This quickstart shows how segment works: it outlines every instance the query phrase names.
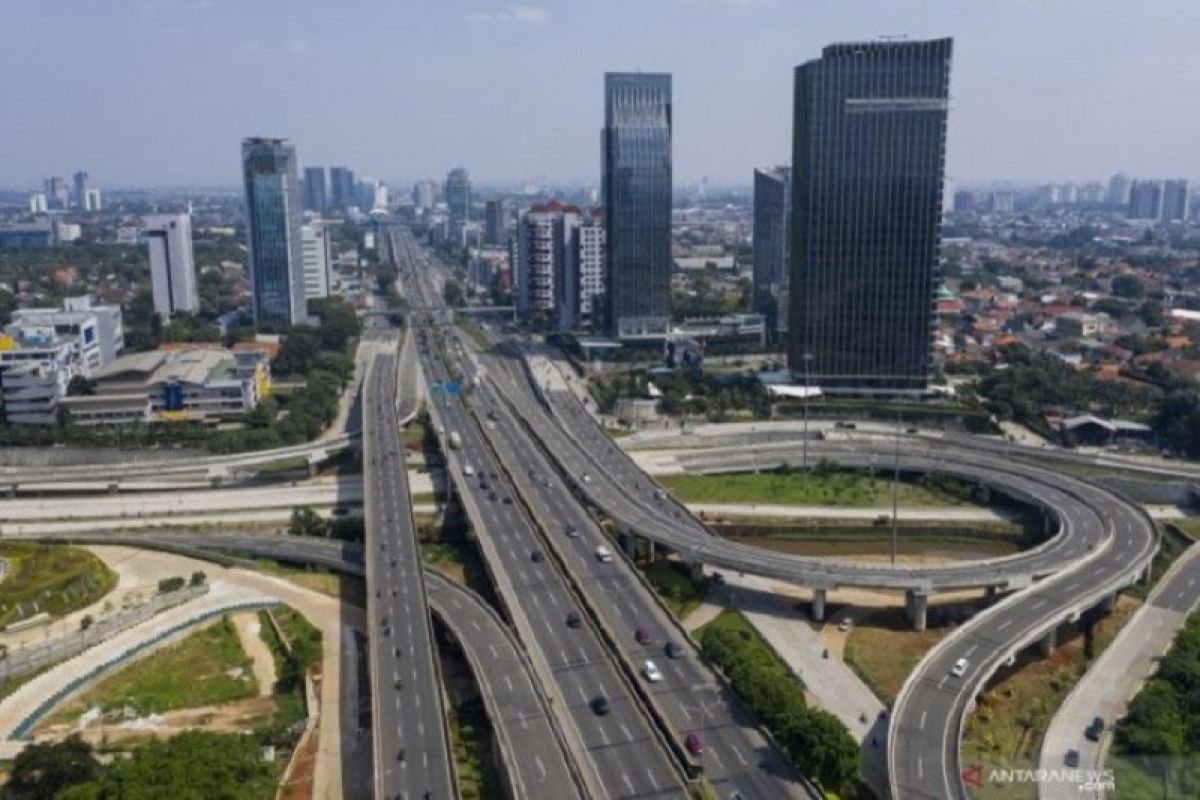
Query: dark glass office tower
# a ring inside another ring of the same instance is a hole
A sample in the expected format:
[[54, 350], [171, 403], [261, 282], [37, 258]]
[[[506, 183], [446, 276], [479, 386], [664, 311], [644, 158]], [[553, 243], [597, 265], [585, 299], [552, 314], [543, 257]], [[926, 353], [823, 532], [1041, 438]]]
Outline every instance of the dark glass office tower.
[[304, 171], [304, 209], [319, 213], [325, 211], [327, 202], [327, 188], [326, 171], [324, 167], [307, 167]]
[[330, 167], [329, 174], [329, 195], [327, 208], [344, 211], [355, 204], [355, 178], [353, 170], [343, 167]]
[[247, 214], [247, 230], [250, 261], [250, 275], [253, 315], [257, 325], [276, 328], [302, 323], [306, 320], [301, 232], [302, 218], [298, 186], [295, 147], [283, 139], [254, 137], [242, 141], [242, 158]]
[[789, 302], [788, 362], [792, 371], [828, 392], [892, 393], [924, 390], [927, 386], [938, 269], [951, 39], [923, 41], [886, 41], [840, 44], [825, 47], [821, 58], [796, 67], [794, 100], [792, 265]]
[[789, 167], [782, 166], [768, 169], [756, 169], [754, 173], [753, 222], [753, 270], [754, 310], [765, 316], [770, 333], [774, 336], [777, 326], [779, 292], [787, 285], [789, 274], [791, 186], [791, 171]]
[[605, 126], [602, 132], [602, 185], [607, 244], [605, 276], [605, 316], [607, 333], [620, 339], [665, 334], [670, 313], [672, 172], [671, 165], [672, 107], [670, 74], [610, 73], [605, 75]]
[[445, 182], [444, 193], [449, 212], [449, 221], [452, 232], [456, 231], [460, 224], [471, 220], [471, 182], [467, 170], [461, 166], [451, 170], [448, 174]]

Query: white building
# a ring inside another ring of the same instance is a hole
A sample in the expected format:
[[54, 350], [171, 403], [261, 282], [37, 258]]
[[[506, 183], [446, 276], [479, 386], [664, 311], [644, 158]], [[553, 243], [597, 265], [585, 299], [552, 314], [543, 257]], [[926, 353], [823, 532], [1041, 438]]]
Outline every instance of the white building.
[[597, 218], [584, 219], [577, 229], [573, 252], [576, 278], [567, 282], [573, 284], [575, 290], [569, 298], [574, 324], [592, 324], [599, 300], [604, 293], [605, 227]]
[[34, 193], [29, 196], [29, 211], [33, 214], [45, 214], [48, 210], [47, 198], [45, 193]]
[[86, 190], [84, 197], [84, 210], [90, 212], [97, 212], [102, 209], [101, 192], [99, 188], [90, 188]]
[[329, 296], [330, 284], [330, 242], [328, 233], [324, 227], [317, 225], [306, 225], [301, 228], [302, 240], [302, 253], [304, 272], [304, 286], [306, 299], [324, 298]]
[[12, 322], [5, 331], [16, 340], [27, 340], [38, 338], [50, 340], [60, 337], [72, 337], [78, 340], [82, 374], [87, 375], [116, 359], [124, 351], [124, 338], [120, 306], [93, 305], [89, 296], [64, 298], [62, 309], [48, 308], [18, 309], [12, 313]]
[[51, 425], [56, 423], [59, 404], [66, 395], [70, 379], [80, 373], [82, 363], [78, 339], [73, 337], [56, 335], [50, 330], [22, 338], [0, 333], [0, 421], [6, 424]]
[[157, 314], [166, 322], [177, 312], [196, 312], [200, 307], [194, 258], [190, 216], [186, 214], [158, 214], [145, 216], [143, 233], [149, 252], [154, 307]]
[[82, 229], [79, 224], [69, 223], [56, 218], [52, 223], [52, 235], [54, 244], [62, 244], [76, 241], [82, 237]]
[[380, 180], [375, 183], [373, 195], [373, 203], [372, 208], [376, 210], [387, 210], [389, 203], [389, 193], [387, 185], [384, 181]]
[[553, 201], [543, 204], [536, 204], [522, 214], [518, 225], [516, 277], [516, 304], [518, 313], [546, 318], [555, 317], [562, 304], [571, 242], [581, 214], [580, 208]]

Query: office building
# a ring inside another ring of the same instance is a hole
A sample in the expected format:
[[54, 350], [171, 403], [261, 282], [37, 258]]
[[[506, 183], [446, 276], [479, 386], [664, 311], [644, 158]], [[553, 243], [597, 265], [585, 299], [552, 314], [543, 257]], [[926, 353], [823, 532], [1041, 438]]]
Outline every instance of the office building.
[[297, 181], [295, 147], [283, 139], [255, 137], [242, 140], [242, 157], [246, 204], [252, 314], [256, 324], [265, 327], [280, 328], [303, 323], [306, 319], [301, 235], [302, 217]]
[[468, 172], [465, 168], [458, 167], [451, 170], [447, 176], [444, 189], [445, 199], [449, 212], [449, 222], [452, 234], [463, 223], [470, 221], [471, 217], [471, 184]]
[[432, 180], [425, 180], [414, 183], [412, 195], [413, 202], [417, 209], [422, 210], [430, 210], [435, 206], [437, 191], [437, 182]]
[[491, 198], [486, 201], [485, 208], [485, 233], [484, 238], [485, 244], [493, 246], [504, 246], [508, 241], [508, 205], [506, 200], [502, 198]]
[[123, 322], [120, 306], [94, 305], [89, 296], [65, 297], [61, 308], [38, 308], [18, 309], [12, 312], [11, 322], [5, 331], [8, 336], [23, 342], [50, 342], [63, 338], [75, 340], [78, 350], [77, 360], [81, 374], [88, 375], [116, 359], [124, 350]]
[[44, 188], [47, 199], [49, 210], [66, 210], [69, 205], [69, 193], [67, 183], [64, 178], [57, 176], [52, 176], [44, 179]]
[[326, 171], [324, 167], [305, 167], [304, 172], [304, 209], [319, 214], [325, 212], [327, 199]]
[[753, 220], [753, 274], [754, 310], [767, 318], [770, 329], [775, 329], [778, 316], [776, 297], [780, 289], [788, 284], [790, 244], [791, 168], [782, 166], [769, 169], [755, 169], [754, 176]]
[[1130, 220], [1158, 221], [1162, 215], [1162, 206], [1163, 186], [1160, 181], [1150, 180], [1135, 180], [1131, 183], [1127, 216]]
[[954, 193], [953, 198], [953, 211], [957, 213], [971, 212], [976, 210], [976, 200], [974, 192], [963, 190], [959, 190]]
[[1182, 222], [1188, 219], [1189, 201], [1189, 193], [1188, 182], [1185, 178], [1163, 181], [1162, 202], [1162, 212], [1161, 219], [1165, 222]]
[[1009, 191], [998, 191], [991, 193], [989, 200], [989, 211], [996, 213], [1013, 213], [1015, 205], [1015, 196], [1013, 192]]
[[83, 210], [89, 212], [97, 212], [102, 210], [101, 189], [93, 187], [86, 190], [84, 197], [84, 201]]
[[670, 74], [634, 73], [609, 73], [605, 75], [605, 108], [602, 135], [602, 187], [606, 233], [605, 311], [607, 332], [618, 339], [665, 336], [670, 318], [672, 172], [672, 95]]
[[90, 188], [89, 174], [85, 171], [81, 170], [74, 173], [72, 180], [73, 187], [72, 194], [72, 205], [79, 210], [88, 210], [88, 192]]
[[29, 212], [32, 214], [44, 214], [48, 211], [47, 198], [45, 193], [32, 193], [29, 197]]
[[825, 48], [820, 58], [796, 67], [793, 146], [792, 267], [789, 302], [788, 363], [792, 373], [828, 392], [883, 394], [925, 391], [929, 380], [933, 313], [938, 274], [945, 147], [952, 40], [946, 39], [919, 41], [881, 41], [835, 44]]
[[1130, 193], [1132, 186], [1131, 180], [1124, 173], [1116, 173], [1110, 178], [1105, 196], [1105, 200], [1106, 204], [1116, 207], [1124, 207], [1128, 206], [1130, 199]]
[[194, 260], [190, 214], [157, 214], [144, 217], [142, 235], [147, 244], [151, 271], [152, 291], [155, 312], [166, 322], [177, 312], [197, 312], [200, 306]]
[[306, 299], [329, 297], [330, 281], [330, 242], [327, 230], [322, 225], [305, 225], [301, 229], [304, 272], [304, 293]]
[[329, 171], [329, 200], [327, 208], [335, 210], [344, 211], [354, 204], [355, 182], [354, 171], [344, 167], [331, 167]]
[[0, 250], [16, 250], [39, 249], [51, 246], [54, 241], [54, 229], [51, 223], [43, 221], [31, 223], [16, 223], [0, 225]]

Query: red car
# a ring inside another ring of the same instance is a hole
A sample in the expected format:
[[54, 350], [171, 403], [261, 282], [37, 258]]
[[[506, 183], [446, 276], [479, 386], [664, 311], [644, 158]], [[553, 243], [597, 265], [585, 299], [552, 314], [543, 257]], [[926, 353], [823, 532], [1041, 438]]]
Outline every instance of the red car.
[[643, 627], [638, 627], [635, 631], [635, 638], [638, 643], [644, 645], [649, 644], [651, 640], [651, 636], [649, 630]]
[[704, 745], [699, 735], [693, 732], [688, 734], [685, 739], [685, 746], [689, 753], [695, 756], [701, 755], [704, 751]]

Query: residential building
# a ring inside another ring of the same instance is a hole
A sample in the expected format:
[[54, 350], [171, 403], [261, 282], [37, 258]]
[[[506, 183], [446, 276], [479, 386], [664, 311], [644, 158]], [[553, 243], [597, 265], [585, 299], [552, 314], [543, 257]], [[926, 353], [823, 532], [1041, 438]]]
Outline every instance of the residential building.
[[84, 197], [84, 201], [83, 210], [87, 212], [99, 212], [102, 208], [101, 189], [92, 187], [86, 190]]
[[425, 180], [414, 183], [412, 195], [413, 202], [417, 209], [422, 210], [431, 210], [435, 205], [437, 190], [437, 182], [432, 180]]
[[306, 318], [301, 234], [302, 216], [297, 181], [295, 147], [283, 139], [255, 137], [242, 140], [243, 172], [247, 210], [247, 226], [252, 312], [257, 325], [279, 328], [303, 323]]
[[124, 337], [121, 310], [119, 306], [95, 305], [88, 296], [64, 297], [62, 308], [40, 308], [18, 309], [12, 312], [12, 320], [5, 333], [17, 341], [52, 343], [67, 337], [77, 340], [79, 368], [80, 374], [89, 375], [116, 359], [124, 350]]
[[44, 214], [48, 212], [47, 195], [43, 192], [29, 194], [29, 212], [32, 214]]
[[321, 225], [306, 225], [301, 228], [304, 274], [304, 293], [306, 299], [323, 298], [330, 296], [330, 242], [327, 230]]
[[327, 208], [335, 210], [344, 211], [354, 205], [355, 179], [353, 170], [343, 167], [331, 167], [329, 171], [329, 200]]
[[953, 198], [953, 210], [957, 213], [970, 212], [976, 210], [976, 200], [974, 192], [963, 190], [959, 190], [954, 193]]
[[517, 279], [516, 309], [519, 314], [547, 319], [557, 318], [558, 311], [562, 308], [565, 293], [566, 265], [574, 228], [582, 212], [577, 206], [567, 205], [553, 200], [548, 203], [535, 205], [521, 215], [517, 233], [517, 262], [515, 268]]
[[157, 214], [144, 217], [142, 235], [146, 242], [149, 254], [152, 290], [155, 311], [164, 321], [169, 321], [172, 315], [178, 312], [196, 312], [200, 308], [191, 229], [191, 219], [189, 214]]
[[82, 226], [76, 223], [69, 223], [60, 218], [56, 218], [51, 221], [52, 239], [52, 243], [56, 245], [76, 241], [82, 237]]
[[305, 167], [304, 172], [304, 209], [319, 214], [326, 210], [327, 194], [326, 171], [324, 167]]
[[1015, 197], [1013, 192], [1007, 191], [998, 191], [991, 194], [989, 200], [990, 211], [994, 213], [1013, 213], [1015, 205]]
[[605, 312], [607, 333], [618, 338], [660, 337], [666, 334], [670, 318], [672, 171], [672, 94], [670, 74], [648, 73], [606, 73], [605, 78], [605, 104], [602, 152], [603, 217], [606, 228]]
[[606, 229], [598, 211], [584, 217], [574, 229], [574, 237], [569, 253], [567, 292], [567, 316], [561, 325], [566, 329], [579, 325], [593, 326], [600, 314], [604, 293]]
[[485, 244], [493, 246], [504, 246], [508, 241], [508, 204], [504, 198], [491, 198], [486, 201], [485, 210]]
[[1183, 222], [1189, 218], [1189, 196], [1188, 181], [1184, 179], [1164, 180], [1162, 195], [1162, 212], [1161, 219], [1165, 222]]
[[923, 41], [876, 41], [836, 44], [824, 48], [821, 58], [796, 67], [793, 147], [792, 266], [789, 303], [788, 360], [790, 371], [826, 391], [871, 394], [922, 393], [928, 385], [938, 273], [947, 114], [952, 42], [949, 38]]
[[1152, 180], [1135, 180], [1131, 185], [1127, 217], [1136, 220], [1158, 221], [1162, 216], [1162, 204], [1163, 186], [1161, 182]]
[[66, 210], [69, 206], [69, 192], [67, 182], [63, 177], [57, 176], [52, 176], [44, 179], [44, 188], [50, 210]]
[[1062, 338], [1081, 338], [1094, 336], [1100, 331], [1099, 319], [1094, 315], [1081, 312], [1068, 312], [1058, 315], [1055, 319], [1055, 330]]
[[1116, 173], [1109, 180], [1107, 190], [1105, 196], [1105, 201], [1108, 205], [1124, 207], [1129, 205], [1130, 199], [1130, 193], [1132, 186], [1131, 180], [1124, 173]]
[[370, 206], [371, 210], [379, 210], [386, 211], [389, 207], [389, 192], [387, 184], [383, 180], [379, 180], [374, 183], [373, 190], [373, 200]]
[[774, 330], [779, 319], [776, 298], [782, 288], [787, 286], [790, 254], [791, 194], [791, 168], [784, 166], [767, 169], [756, 169], [754, 173], [753, 230], [753, 271], [754, 309], [768, 320], [768, 329]]
[[452, 233], [463, 223], [470, 221], [471, 217], [471, 183], [467, 169], [458, 166], [449, 172], [446, 179], [444, 193], [450, 217], [449, 223]]
[[88, 192], [90, 188], [89, 174], [85, 171], [81, 170], [74, 173], [72, 180], [73, 189], [72, 192], [72, 205], [79, 210], [88, 210]]

